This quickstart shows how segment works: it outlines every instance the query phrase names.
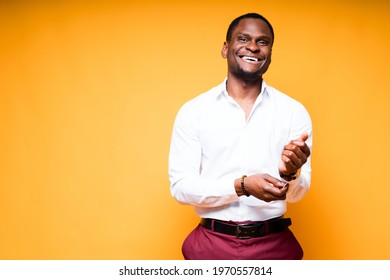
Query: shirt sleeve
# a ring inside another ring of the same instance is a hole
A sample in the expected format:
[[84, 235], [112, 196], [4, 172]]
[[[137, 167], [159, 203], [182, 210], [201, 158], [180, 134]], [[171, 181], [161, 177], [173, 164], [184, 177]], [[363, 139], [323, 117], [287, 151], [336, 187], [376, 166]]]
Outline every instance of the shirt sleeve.
[[[311, 178], [311, 154], [305, 164], [301, 168], [299, 176], [296, 179], [289, 182], [289, 189], [286, 200], [290, 203], [297, 202], [302, 199], [310, 188]], [[308, 132], [309, 136], [306, 142], [312, 154], [312, 122], [308, 112], [301, 104], [293, 115], [291, 120], [290, 133], [288, 141], [296, 139], [300, 137], [303, 132]]]
[[171, 141], [169, 156], [169, 175], [171, 195], [180, 203], [193, 205], [199, 207], [217, 207], [239, 200], [234, 188], [234, 178], [229, 175], [216, 179], [211, 180], [202, 178], [201, 171], [202, 147], [198, 135], [201, 120], [198, 112], [195, 111], [187, 102], [179, 111], [175, 120]]

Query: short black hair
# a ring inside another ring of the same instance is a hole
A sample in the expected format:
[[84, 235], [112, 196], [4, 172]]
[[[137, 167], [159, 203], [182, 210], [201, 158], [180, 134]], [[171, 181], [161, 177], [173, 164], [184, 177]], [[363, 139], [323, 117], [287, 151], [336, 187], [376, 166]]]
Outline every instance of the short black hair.
[[259, 14], [255, 13], [248, 13], [243, 15], [242, 15], [234, 19], [229, 26], [226, 36], [226, 42], [228, 42], [231, 40], [232, 34], [234, 30], [242, 19], [249, 18], [259, 19], [265, 22], [269, 28], [271, 32], [272, 37], [272, 41], [274, 41], [274, 33], [273, 28], [269, 21], [263, 16]]

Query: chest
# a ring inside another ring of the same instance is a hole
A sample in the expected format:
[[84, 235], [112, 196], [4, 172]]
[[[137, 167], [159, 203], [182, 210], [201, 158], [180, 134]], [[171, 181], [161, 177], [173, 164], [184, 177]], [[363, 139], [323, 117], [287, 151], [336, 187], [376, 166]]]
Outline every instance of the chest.
[[271, 155], [280, 154], [288, 138], [289, 134], [288, 116], [279, 113], [276, 109], [271, 106], [258, 106], [251, 111], [247, 112], [237, 106], [231, 106], [212, 111], [204, 111], [202, 125], [198, 135], [201, 144], [203, 156], [208, 158], [219, 157], [223, 157], [227, 154], [238, 157], [241, 156], [251, 157], [253, 155], [265, 158]]

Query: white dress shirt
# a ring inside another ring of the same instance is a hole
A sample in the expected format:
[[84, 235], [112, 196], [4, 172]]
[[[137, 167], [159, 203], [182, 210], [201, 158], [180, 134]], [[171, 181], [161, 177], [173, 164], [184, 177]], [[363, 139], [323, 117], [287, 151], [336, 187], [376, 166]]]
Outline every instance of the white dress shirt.
[[306, 193], [310, 186], [311, 174], [310, 156], [303, 166], [297, 179], [290, 181], [286, 201], [278, 201], [266, 202], [251, 196], [237, 196], [234, 186], [234, 180], [244, 175], [248, 176], [258, 173], [265, 173], [280, 179], [278, 167], [284, 146], [291, 140], [299, 138], [303, 132], [309, 132], [309, 137], [306, 142], [310, 149], [312, 145], [312, 125], [310, 117], [304, 106], [300, 103], [263, 82], [261, 92], [257, 98], [247, 121], [244, 111], [227, 93], [226, 80], [221, 84], [185, 103], [178, 112], [174, 125], [169, 156], [169, 176], [172, 196], [181, 203], [193, 205], [197, 213], [200, 217], [234, 221], [261, 221], [283, 215], [286, 210], [286, 202], [295, 202], [300, 200]]

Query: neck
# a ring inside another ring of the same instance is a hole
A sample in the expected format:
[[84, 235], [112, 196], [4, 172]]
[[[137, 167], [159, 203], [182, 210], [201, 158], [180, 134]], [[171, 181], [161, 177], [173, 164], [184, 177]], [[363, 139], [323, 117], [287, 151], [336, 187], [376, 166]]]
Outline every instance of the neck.
[[257, 98], [261, 91], [262, 84], [262, 80], [261, 78], [254, 81], [247, 81], [240, 79], [238, 79], [232, 75], [228, 75], [227, 85], [226, 86], [228, 94], [232, 97], [243, 110], [245, 114], [245, 119], [248, 120], [254, 104]]
[[228, 75], [227, 86], [226, 86], [228, 94], [234, 99], [237, 100], [243, 100], [250, 101], [254, 103], [259, 94], [260, 94], [262, 85], [262, 78], [257, 79], [252, 81], [246, 81], [233, 76], [234, 75]]

